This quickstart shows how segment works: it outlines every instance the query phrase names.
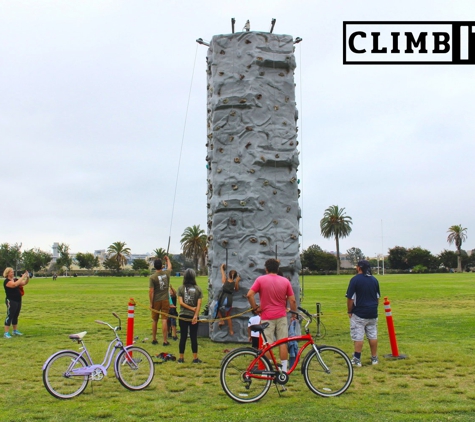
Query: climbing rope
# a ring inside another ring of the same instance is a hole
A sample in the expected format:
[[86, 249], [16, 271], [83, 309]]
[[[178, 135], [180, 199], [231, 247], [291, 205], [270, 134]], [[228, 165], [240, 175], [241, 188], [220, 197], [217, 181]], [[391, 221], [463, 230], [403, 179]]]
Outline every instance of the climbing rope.
[[192, 89], [194, 75], [196, 63], [198, 44], [196, 46], [195, 55], [192, 73], [187, 104], [183, 129], [178, 163], [176, 179], [173, 200], [172, 205], [172, 209], [170, 225], [167, 252], [168, 255], [170, 245], [171, 233], [173, 222], [174, 213], [178, 183], [180, 167], [184, 141], [186, 129], [188, 114], [189, 107]]
[[[160, 315], [165, 316], [168, 318], [173, 318], [177, 320], [189, 321], [190, 322], [194, 319], [192, 318], [187, 318], [181, 317], [174, 315], [170, 315], [170, 314], [155, 310], [150, 307], [140, 303], [134, 300], [134, 304], [147, 309], [155, 313], [162, 314]], [[200, 319], [199, 322], [203, 322], [212, 323], [218, 321], [223, 321], [239, 317], [251, 311], [252, 307], [240, 313], [227, 317], [212, 319]]]

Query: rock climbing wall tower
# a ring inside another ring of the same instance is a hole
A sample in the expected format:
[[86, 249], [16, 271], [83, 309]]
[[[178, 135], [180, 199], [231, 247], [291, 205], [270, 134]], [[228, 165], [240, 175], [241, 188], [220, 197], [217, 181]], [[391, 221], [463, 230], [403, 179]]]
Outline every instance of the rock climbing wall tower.
[[[242, 32], [212, 37], [207, 56], [207, 172], [208, 190], [207, 194], [209, 287], [210, 309], [212, 309], [222, 286], [220, 266], [228, 260], [227, 272], [233, 268], [241, 275], [240, 290], [234, 293], [232, 315], [240, 314], [249, 308], [246, 294], [256, 278], [265, 273], [264, 264], [267, 259], [278, 257], [284, 276], [290, 278], [298, 303], [300, 294], [299, 279], [300, 264], [299, 251], [299, 217], [297, 168], [299, 163], [297, 145], [297, 116], [294, 77], [295, 61], [293, 36], [260, 32]], [[250, 313], [233, 319], [234, 336], [229, 336], [227, 324], [219, 329], [217, 321], [211, 325], [210, 335], [212, 340], [247, 342], [247, 324]]]

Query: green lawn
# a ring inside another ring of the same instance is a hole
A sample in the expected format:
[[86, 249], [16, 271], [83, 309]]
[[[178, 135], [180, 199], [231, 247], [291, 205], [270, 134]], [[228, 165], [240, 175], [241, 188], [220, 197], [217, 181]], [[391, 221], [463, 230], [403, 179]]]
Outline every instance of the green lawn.
[[[156, 366], [155, 378], [150, 387], [140, 392], [131, 392], [123, 388], [115, 378], [111, 367], [107, 379], [92, 383], [80, 397], [62, 401], [49, 396], [42, 383], [42, 365], [51, 354], [60, 349], [78, 349], [66, 335], [87, 330], [86, 344], [99, 364], [112, 333], [105, 327], [94, 323], [95, 318], [114, 322], [111, 312], [119, 312], [125, 329], [128, 299], [133, 298], [137, 301], [135, 334], [139, 336], [139, 343], [153, 355], [163, 351], [179, 354], [176, 342], [169, 349], [141, 342], [146, 337], [150, 338], [150, 315], [146, 307], [148, 294], [148, 278], [61, 278], [54, 282], [50, 279], [33, 279], [27, 287], [19, 328], [26, 335], [8, 340], [0, 338], [0, 384], [2, 399], [0, 421], [87, 421], [96, 420], [113, 421], [192, 420], [215, 421], [278, 421], [283, 420], [306, 421], [475, 421], [475, 341], [474, 337], [475, 275], [469, 274], [401, 275], [379, 276], [382, 294], [390, 299], [400, 352], [409, 356], [404, 360], [389, 360], [382, 357], [391, 353], [383, 308], [380, 306], [380, 365], [370, 366], [367, 343], [363, 351], [363, 368], [356, 368], [353, 384], [346, 393], [337, 398], [327, 399], [312, 395], [298, 371], [292, 374], [287, 391], [280, 397], [274, 387], [259, 403], [245, 405], [234, 403], [222, 390], [219, 381], [219, 364], [224, 355], [223, 350], [240, 346], [236, 344], [213, 343], [209, 339], [199, 338], [199, 356], [205, 362], [201, 365], [192, 365], [189, 343], [185, 355], [188, 363], [167, 362]], [[305, 276], [303, 306], [314, 312], [316, 302], [321, 302], [326, 335], [321, 342], [339, 347], [351, 355], [352, 345], [349, 335], [345, 293], [349, 276]], [[206, 293], [206, 278], [200, 278], [199, 282]], [[174, 278], [174, 286], [181, 281]]]

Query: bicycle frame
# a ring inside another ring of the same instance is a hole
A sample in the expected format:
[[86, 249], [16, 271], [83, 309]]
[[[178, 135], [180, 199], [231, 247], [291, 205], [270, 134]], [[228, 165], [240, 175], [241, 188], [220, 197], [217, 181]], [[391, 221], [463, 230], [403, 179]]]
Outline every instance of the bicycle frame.
[[87, 348], [82, 340], [80, 342], [82, 346], [82, 351], [76, 359], [72, 362], [71, 366], [72, 368], [81, 357], [85, 356], [87, 361], [89, 365], [87, 367], [79, 368], [75, 369], [71, 371], [68, 371], [70, 376], [89, 376], [93, 374], [98, 368], [107, 377], [107, 371], [110, 366], [112, 362], [113, 357], [117, 349], [123, 349], [123, 344], [117, 337], [110, 342], [107, 350], [104, 357], [102, 364], [94, 364]]
[[[300, 358], [303, 352], [308, 346], [312, 346], [317, 356], [319, 362], [326, 373], [330, 372], [329, 369], [322, 360], [317, 346], [312, 336], [309, 331], [309, 326], [312, 321], [312, 314], [306, 319], [304, 315], [300, 314], [307, 322], [305, 328], [306, 334], [284, 338], [268, 344], [266, 340], [259, 354], [250, 364], [248, 367], [245, 375], [250, 378], [265, 379], [263, 380], [273, 379], [278, 375], [282, 373], [282, 370], [279, 366], [273, 352], [274, 348], [292, 341], [306, 341], [306, 343], [301, 346], [295, 358], [293, 365], [287, 370], [287, 375], [290, 375], [296, 368], [300, 360]], [[272, 371], [263, 371], [260, 373], [255, 373], [253, 369], [263, 357], [267, 358], [266, 354], [270, 355], [273, 365], [276, 370]]]

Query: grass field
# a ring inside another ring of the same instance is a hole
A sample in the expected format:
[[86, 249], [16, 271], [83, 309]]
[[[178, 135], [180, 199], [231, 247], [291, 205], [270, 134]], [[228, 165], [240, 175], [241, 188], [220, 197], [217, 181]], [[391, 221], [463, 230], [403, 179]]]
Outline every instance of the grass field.
[[[111, 336], [110, 330], [93, 322], [96, 318], [113, 322], [112, 311], [119, 312], [125, 327], [128, 301], [132, 296], [139, 304], [147, 305], [148, 278], [61, 278], [54, 282], [50, 279], [33, 279], [27, 287], [19, 327], [26, 335], [9, 340], [0, 338], [0, 388], [2, 399], [0, 421], [148, 421], [157, 420], [176, 421], [187, 420], [210, 421], [316, 421], [475, 421], [475, 337], [475, 276], [471, 274], [388, 275], [379, 277], [382, 294], [390, 299], [400, 352], [409, 356], [404, 360], [389, 360], [382, 357], [391, 353], [383, 307], [380, 307], [380, 365], [372, 367], [369, 363], [368, 344], [363, 349], [363, 367], [356, 368], [353, 384], [342, 396], [330, 399], [321, 398], [311, 393], [298, 370], [292, 374], [287, 391], [280, 397], [274, 387], [259, 403], [244, 405], [235, 403], [223, 393], [219, 380], [219, 364], [224, 355], [223, 351], [240, 345], [216, 343], [204, 338], [199, 338], [199, 356], [205, 362], [199, 366], [190, 364], [191, 351], [188, 343], [185, 356], [187, 363], [166, 362], [156, 366], [156, 374], [151, 386], [143, 391], [131, 392], [123, 388], [115, 378], [112, 366], [105, 380], [91, 383], [80, 397], [64, 401], [49, 396], [42, 383], [42, 365], [51, 354], [60, 349], [78, 349], [66, 336], [74, 332], [89, 331], [85, 339], [95, 361], [100, 363]], [[302, 305], [314, 312], [316, 302], [321, 302], [326, 335], [321, 343], [337, 346], [351, 354], [352, 350], [344, 296], [349, 276], [306, 277]], [[150, 316], [145, 306], [137, 306], [135, 332], [142, 339], [150, 336]], [[168, 348], [147, 343], [139, 344], [153, 354], [164, 351], [179, 355], [176, 342]], [[206, 278], [198, 280], [206, 293]], [[175, 286], [181, 281], [173, 278]]]

